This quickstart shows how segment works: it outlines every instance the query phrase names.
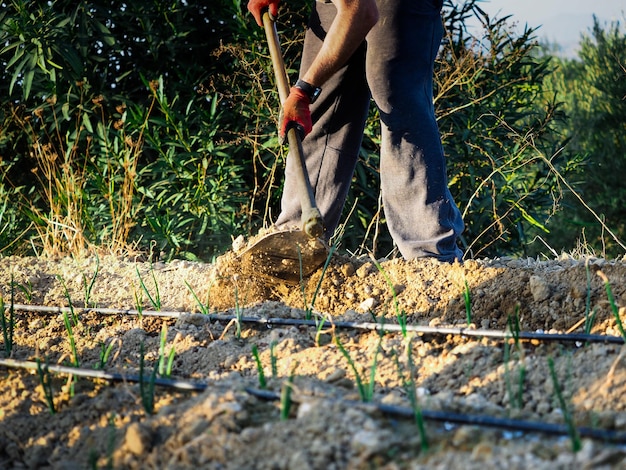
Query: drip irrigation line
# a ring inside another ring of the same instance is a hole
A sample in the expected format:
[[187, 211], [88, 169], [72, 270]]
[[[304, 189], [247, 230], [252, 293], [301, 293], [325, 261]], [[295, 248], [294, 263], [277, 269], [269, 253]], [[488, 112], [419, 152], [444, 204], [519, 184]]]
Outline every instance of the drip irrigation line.
[[0, 365], [9, 368], [36, 370], [40, 367], [56, 374], [66, 374], [84, 378], [99, 379], [114, 382], [124, 382], [139, 383], [142, 379], [145, 384], [154, 380], [155, 385], [179, 390], [192, 391], [203, 391], [208, 387], [208, 383], [183, 380], [162, 378], [156, 377], [152, 379], [148, 376], [142, 377], [138, 375], [129, 375], [98, 370], [71, 367], [69, 366], [38, 364], [33, 361], [26, 361], [10, 359], [0, 359]]
[[[542, 422], [493, 417], [484, 415], [474, 415], [441, 411], [421, 410], [422, 417], [427, 420], [457, 425], [470, 425], [502, 429], [514, 432], [539, 433], [560, 436], [570, 436], [570, 429], [565, 425]], [[388, 416], [410, 419], [415, 419], [415, 412], [412, 408], [378, 403], [368, 403], [351, 400], [337, 400], [352, 407], [372, 410], [380, 412]], [[603, 429], [584, 427], [577, 427], [578, 436], [615, 444], [626, 444], [626, 433]], [[258, 398], [270, 401], [279, 401], [282, 397], [275, 392], [250, 388], [246, 388], [246, 392]], [[303, 403], [296, 396], [292, 396], [292, 402]]]
[[[504, 340], [517, 339], [527, 341], [552, 342], [597, 343], [603, 343], [624, 344], [624, 338], [620, 336], [577, 333], [566, 333], [521, 332], [514, 334], [506, 331], [487, 329], [476, 329], [460, 327], [442, 327], [411, 325], [402, 326], [398, 324], [366, 322], [330, 321], [324, 320], [325, 324], [341, 329], [393, 332], [411, 332], [424, 335], [453, 336], [499, 339]], [[179, 318], [185, 315], [200, 314], [195, 312], [145, 310], [104, 308], [75, 308], [52, 306], [14, 304], [12, 308], [16, 311], [20, 311], [36, 313], [93, 313], [109, 315], [127, 315], [148, 317]], [[310, 320], [290, 318], [269, 318], [216, 314], [206, 314], [207, 318], [212, 321], [221, 321], [225, 322], [238, 321], [242, 323], [262, 325], [271, 328], [275, 326], [300, 326], [320, 328], [320, 320]], [[6, 305], [7, 310], [12, 307]]]
[[[421, 410], [422, 417], [427, 420], [457, 425], [470, 425], [501, 429], [515, 432], [538, 433], [559, 436], [568, 436], [570, 431], [566, 425], [486, 416], [441, 411]], [[97, 370], [71, 367], [67, 366], [38, 364], [33, 361], [26, 361], [10, 359], [0, 359], [0, 366], [19, 369], [36, 370], [40, 367], [56, 374], [67, 374], [79, 377], [104, 380], [114, 382], [139, 383], [143, 379], [138, 375], [128, 375]], [[366, 409], [380, 412], [388, 416], [407, 419], [414, 419], [416, 413], [412, 408], [378, 403], [366, 403], [353, 400], [332, 400], [352, 407]], [[603, 429], [597, 429], [579, 426], [576, 430], [580, 437], [616, 444], [626, 444], [626, 433]], [[177, 390], [203, 392], [210, 386], [206, 382], [177, 379], [154, 378], [154, 385]], [[277, 401], [281, 399], [280, 394], [270, 391], [247, 387], [245, 392], [257, 398], [269, 401]], [[307, 400], [292, 394], [291, 400], [300, 404]], [[149, 382], [150, 378], [145, 376], [142, 381]], [[329, 404], [329, 399], [324, 401]]]

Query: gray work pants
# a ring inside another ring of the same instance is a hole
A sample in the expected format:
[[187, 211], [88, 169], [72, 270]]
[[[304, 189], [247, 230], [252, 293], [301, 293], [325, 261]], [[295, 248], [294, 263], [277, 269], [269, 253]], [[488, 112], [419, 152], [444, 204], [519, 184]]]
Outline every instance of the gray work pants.
[[[443, 261], [461, 260], [462, 254], [456, 242], [464, 227], [461, 215], [448, 189], [445, 160], [433, 105], [433, 64], [441, 42], [443, 30], [440, 12], [441, 0], [378, 0], [380, 19], [351, 59], [323, 87], [322, 94], [311, 107], [313, 130], [302, 143], [307, 168], [318, 206], [323, 216], [327, 237], [331, 236], [338, 224], [356, 165], [371, 97], [380, 111], [381, 135], [380, 174], [383, 206], [390, 234], [405, 259], [433, 256]], [[306, 71], [317, 53], [337, 10], [331, 3], [315, 2], [305, 39], [301, 69]], [[281, 209], [276, 225], [280, 228], [299, 226], [301, 213], [294, 168], [290, 154], [287, 159]]]

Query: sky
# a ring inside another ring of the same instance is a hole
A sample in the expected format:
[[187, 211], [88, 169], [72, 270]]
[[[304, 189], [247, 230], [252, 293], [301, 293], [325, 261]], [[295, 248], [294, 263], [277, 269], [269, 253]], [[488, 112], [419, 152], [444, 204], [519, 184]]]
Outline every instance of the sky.
[[538, 38], [558, 43], [562, 48], [561, 53], [565, 56], [574, 57], [579, 43], [581, 34], [589, 32], [593, 24], [594, 13], [603, 25], [618, 20], [623, 29], [626, 25], [626, 0], [485, 0], [479, 2], [479, 6], [492, 17], [502, 17], [508, 15], [514, 15], [511, 19], [519, 22], [522, 29], [525, 23], [532, 27], [540, 27], [536, 33]]

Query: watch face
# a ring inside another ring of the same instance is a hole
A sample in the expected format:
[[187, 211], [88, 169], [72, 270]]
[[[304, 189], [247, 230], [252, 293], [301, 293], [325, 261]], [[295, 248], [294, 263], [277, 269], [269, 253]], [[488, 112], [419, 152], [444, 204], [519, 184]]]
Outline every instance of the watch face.
[[316, 87], [300, 79], [298, 79], [295, 86], [303, 91], [307, 94], [312, 104], [320, 94], [322, 90], [320, 87]]
[[310, 96], [311, 102], [313, 102], [317, 99], [320, 94], [322, 90], [321, 88], [317, 87], [318, 88], [314, 88], [311, 94], [311, 98]]

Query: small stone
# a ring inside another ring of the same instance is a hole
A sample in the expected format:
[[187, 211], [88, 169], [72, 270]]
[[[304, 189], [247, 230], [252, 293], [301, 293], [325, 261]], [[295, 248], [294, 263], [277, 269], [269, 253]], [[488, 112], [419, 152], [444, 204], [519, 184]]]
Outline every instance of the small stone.
[[297, 411], [297, 419], [301, 419], [314, 412], [319, 410], [319, 404], [317, 404], [312, 401], [305, 401], [298, 406]]
[[484, 442], [479, 442], [474, 448], [471, 455], [471, 459], [474, 460], [484, 461], [488, 460], [493, 457], [493, 449], [490, 443]]
[[232, 241], [232, 248], [234, 252], [237, 252], [241, 250], [245, 247], [246, 243], [244, 238], [243, 235], [240, 235]]
[[359, 278], [364, 278], [374, 271], [375, 268], [373, 263], [369, 262], [365, 263], [361, 267], [356, 270], [356, 273]]
[[550, 297], [551, 290], [550, 286], [546, 280], [542, 276], [532, 275], [529, 280], [529, 285], [531, 293], [535, 302], [540, 302], [544, 301]]
[[340, 269], [344, 277], [351, 277], [354, 273], [355, 275], [355, 268], [353, 264], [349, 262], [344, 264], [342, 264]]
[[337, 368], [326, 377], [326, 381], [327, 383], [331, 383], [336, 382], [342, 379], [346, 376], [346, 371], [344, 370], [345, 369]]
[[365, 312], [372, 310], [378, 303], [378, 302], [375, 298], [371, 297], [369, 297], [369, 298], [365, 300], [358, 306], [358, 310]]
[[378, 432], [374, 431], [370, 431], [361, 429], [354, 434], [352, 438], [351, 446], [354, 451], [358, 452], [362, 452], [369, 454], [376, 452], [379, 448], [379, 447], [384, 445], [381, 441], [381, 437]]
[[452, 441], [452, 445], [455, 447], [464, 449], [471, 448], [478, 434], [475, 427], [469, 426], [460, 426], [456, 431], [453, 436]]

